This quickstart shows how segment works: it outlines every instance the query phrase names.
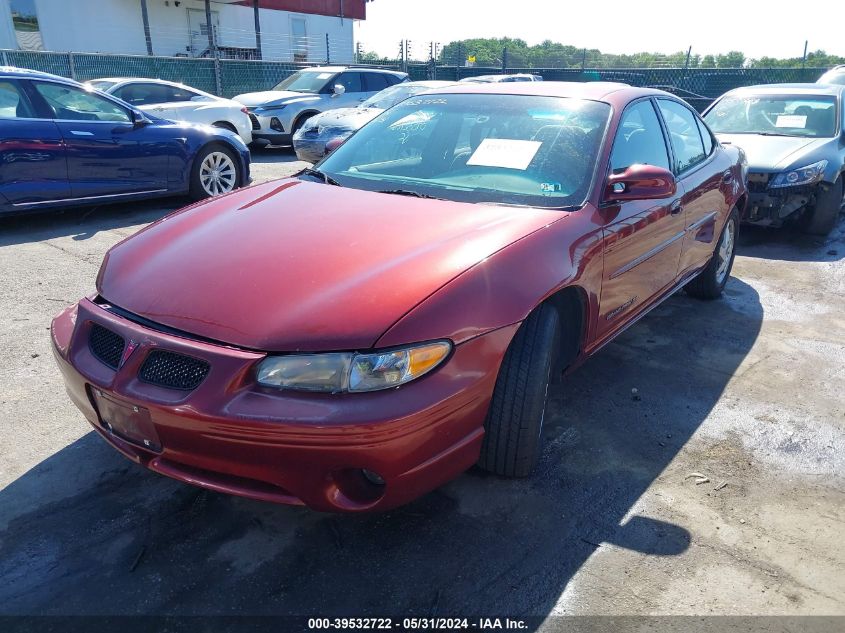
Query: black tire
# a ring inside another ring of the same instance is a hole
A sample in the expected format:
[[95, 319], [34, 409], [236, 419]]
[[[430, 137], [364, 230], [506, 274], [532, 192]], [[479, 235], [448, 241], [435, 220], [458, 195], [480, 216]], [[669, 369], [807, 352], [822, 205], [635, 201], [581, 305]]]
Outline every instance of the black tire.
[[317, 112], [312, 112], [302, 115], [300, 115], [298, 119], [296, 119], [293, 126], [291, 130], [291, 140], [293, 137], [305, 123], [309, 119], [318, 114]]
[[838, 220], [843, 201], [843, 178], [841, 174], [834, 183], [828, 189], [820, 185], [817, 189], [815, 206], [807, 211], [802, 228], [803, 232], [813, 235], [825, 236], [829, 234], [836, 225]]
[[514, 477], [526, 477], [533, 471], [541, 453], [541, 436], [552, 369], [560, 340], [559, 315], [553, 307], [543, 304], [522, 323], [510, 345], [501, 365], [485, 423], [485, 434], [478, 463], [481, 468], [501, 476]]
[[235, 181], [232, 190], [236, 189], [243, 184], [243, 178], [242, 167], [239, 159], [234, 152], [224, 145], [215, 143], [202, 148], [197, 154], [191, 167], [190, 184], [190, 197], [194, 200], [200, 200], [210, 197], [210, 193], [206, 191], [202, 184], [200, 177], [200, 170], [205, 159], [211, 154], [218, 152], [225, 154], [231, 161], [234, 167], [235, 173]]
[[[700, 271], [696, 277], [686, 284], [685, 289], [688, 294], [699, 299], [712, 300], [720, 297], [730, 276], [736, 253], [736, 247], [739, 224], [739, 214], [735, 207], [731, 212], [715, 245], [714, 251], [707, 265]], [[733, 231], [730, 250], [728, 254], [727, 268], [720, 273], [721, 265], [723, 261], [720, 250], [729, 230]]]

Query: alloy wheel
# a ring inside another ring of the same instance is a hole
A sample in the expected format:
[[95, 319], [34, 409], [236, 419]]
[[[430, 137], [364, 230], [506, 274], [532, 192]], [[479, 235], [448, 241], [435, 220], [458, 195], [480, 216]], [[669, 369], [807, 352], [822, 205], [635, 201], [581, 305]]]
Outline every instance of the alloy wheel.
[[200, 182], [207, 195], [214, 196], [232, 191], [236, 187], [237, 175], [234, 163], [226, 153], [219, 151], [213, 151], [208, 154], [201, 163], [199, 174]]

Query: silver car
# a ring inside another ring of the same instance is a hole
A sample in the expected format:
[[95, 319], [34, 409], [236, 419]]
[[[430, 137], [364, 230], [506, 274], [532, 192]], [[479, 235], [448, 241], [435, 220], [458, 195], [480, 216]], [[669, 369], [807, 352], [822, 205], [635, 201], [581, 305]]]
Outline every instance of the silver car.
[[238, 95], [233, 99], [247, 107], [253, 128], [252, 135], [255, 143], [281, 145], [291, 144], [293, 134], [312, 116], [331, 109], [353, 107], [385, 88], [408, 80], [407, 73], [378, 69], [335, 66], [309, 68], [299, 71], [280, 82], [272, 90]]
[[314, 116], [302, 125], [293, 137], [293, 145], [297, 156], [300, 160], [316, 163], [333, 148], [329, 143], [338, 144], [347, 138], [358, 129], [387, 109], [412, 96], [419, 93], [456, 84], [448, 81], [419, 81], [407, 82], [389, 87], [373, 96], [354, 108], [340, 108]]

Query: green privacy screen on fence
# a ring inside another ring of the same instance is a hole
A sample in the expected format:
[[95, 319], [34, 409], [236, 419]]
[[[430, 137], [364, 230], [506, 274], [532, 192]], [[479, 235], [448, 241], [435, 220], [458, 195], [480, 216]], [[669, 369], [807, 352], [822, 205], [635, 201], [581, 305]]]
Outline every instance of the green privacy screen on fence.
[[[317, 64], [247, 60], [70, 53], [2, 50], [2, 64], [47, 72], [83, 81], [103, 77], [150, 77], [180, 82], [227, 98], [244, 92], [266, 90], [297, 70]], [[507, 73], [529, 73], [542, 76], [546, 81], [615, 81], [637, 86], [657, 87], [673, 92], [701, 110], [716, 97], [735, 87], [767, 83], [813, 82], [827, 69], [821, 68], [728, 68], [721, 69], [651, 68], [600, 69], [579, 68], [508, 68]], [[470, 76], [502, 73], [502, 68], [468, 67], [410, 63], [406, 69], [413, 80], [432, 79], [457, 80]], [[399, 63], [379, 66], [399, 69]]]

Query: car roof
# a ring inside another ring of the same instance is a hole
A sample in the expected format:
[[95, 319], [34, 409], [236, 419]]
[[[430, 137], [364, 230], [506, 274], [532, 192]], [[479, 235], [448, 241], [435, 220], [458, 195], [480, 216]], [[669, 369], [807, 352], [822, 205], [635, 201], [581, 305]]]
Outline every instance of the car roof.
[[114, 83], [110, 89], [123, 85], [133, 83], [149, 83], [184, 88], [206, 95], [215, 96], [198, 88], [179, 82], [154, 78], [128, 77], [105, 77], [89, 80], [89, 82], [99, 82], [101, 81]]
[[0, 66], [0, 76], [5, 77], [25, 78], [34, 79], [46, 79], [59, 81], [75, 85], [78, 85], [76, 81], [65, 77], [44, 72], [23, 68], [7, 66]]
[[424, 87], [432, 89], [442, 88], [455, 85], [459, 82], [443, 80], [423, 80], [419, 81], [405, 82], [397, 85], [405, 87], [416, 87], [414, 86]]
[[298, 69], [301, 71], [318, 72], [333, 72], [333, 73], [352, 70], [379, 73], [403, 76], [407, 76], [407, 73], [386, 69], [365, 67], [347, 66], [315, 66]]
[[742, 87], [731, 90], [727, 94], [757, 93], [778, 94], [784, 94], [791, 93], [796, 94], [819, 95], [827, 95], [836, 96], [842, 93], [845, 86], [829, 84], [807, 83], [784, 83], [782, 84], [766, 84]]
[[642, 96], [663, 96], [678, 99], [665, 91], [655, 89], [634, 87], [624, 83], [608, 82], [573, 82], [541, 81], [539, 82], [512, 82], [480, 83], [462, 82], [446, 88], [432, 90], [431, 93], [466, 93], [544, 96], [575, 98], [600, 101], [627, 101]]

